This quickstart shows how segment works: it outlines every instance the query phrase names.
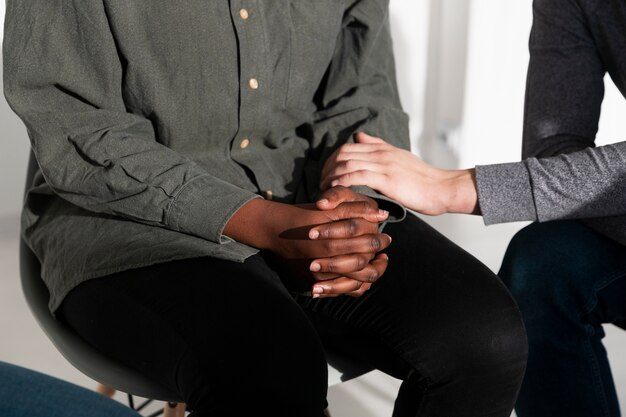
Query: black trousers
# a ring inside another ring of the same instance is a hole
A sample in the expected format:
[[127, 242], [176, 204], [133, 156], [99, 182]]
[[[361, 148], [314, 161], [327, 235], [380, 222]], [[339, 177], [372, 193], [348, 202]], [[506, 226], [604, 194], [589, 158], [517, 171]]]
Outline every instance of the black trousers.
[[177, 261], [124, 272], [82, 283], [67, 296], [60, 309], [60, 316], [96, 348], [179, 392], [193, 411], [193, 417], [268, 415], [290, 417], [319, 417], [325, 405], [327, 371], [323, 346], [347, 353], [403, 381], [395, 406], [394, 417], [443, 417], [488, 416], [509, 417], [523, 377], [527, 352], [526, 337], [518, 308], [500, 280], [482, 264], [420, 220], [410, 215], [405, 221], [386, 227], [394, 242], [387, 252], [391, 260], [386, 274], [361, 298], [342, 297], [316, 300], [290, 294], [262, 254], [251, 257], [244, 264], [206, 258]]

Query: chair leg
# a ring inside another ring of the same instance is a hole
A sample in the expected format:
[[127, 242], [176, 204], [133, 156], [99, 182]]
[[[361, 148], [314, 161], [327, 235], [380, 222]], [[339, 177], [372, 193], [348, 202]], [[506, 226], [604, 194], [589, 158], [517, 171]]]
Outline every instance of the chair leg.
[[112, 399], [116, 392], [116, 390], [112, 388], [102, 384], [98, 384], [96, 390], [99, 394], [103, 395]]
[[183, 403], [166, 403], [164, 409], [163, 417], [184, 417], [185, 415], [186, 409], [186, 405]]

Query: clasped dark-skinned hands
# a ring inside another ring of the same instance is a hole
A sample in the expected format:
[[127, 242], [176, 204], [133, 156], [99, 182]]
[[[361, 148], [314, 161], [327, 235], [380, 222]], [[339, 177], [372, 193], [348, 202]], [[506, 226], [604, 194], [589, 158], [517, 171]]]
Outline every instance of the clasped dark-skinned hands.
[[292, 205], [258, 199], [248, 202], [235, 213], [226, 226], [224, 233], [235, 240], [272, 253], [287, 272], [283, 277], [287, 286], [296, 292], [310, 292], [314, 298], [333, 297], [344, 294], [357, 297], [363, 295], [377, 279], [383, 275], [387, 267], [388, 257], [383, 252], [391, 243], [391, 237], [379, 231], [379, 223], [388, 219], [388, 212], [379, 209], [375, 200], [342, 187], [335, 187], [325, 192], [316, 204]]

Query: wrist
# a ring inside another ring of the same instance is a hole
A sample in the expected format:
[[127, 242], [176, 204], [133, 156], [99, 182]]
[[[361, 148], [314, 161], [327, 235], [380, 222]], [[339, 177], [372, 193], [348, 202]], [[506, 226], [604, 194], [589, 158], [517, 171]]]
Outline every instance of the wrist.
[[279, 215], [278, 214], [284, 204], [269, 201], [258, 198], [248, 202], [239, 209], [229, 220], [224, 229], [224, 234], [237, 241], [262, 250], [272, 250], [277, 227], [276, 219]]
[[465, 169], [461, 170], [448, 171], [449, 175], [447, 180], [444, 194], [446, 200], [444, 204], [446, 213], [475, 214], [479, 214], [478, 197], [477, 190], [475, 169]]

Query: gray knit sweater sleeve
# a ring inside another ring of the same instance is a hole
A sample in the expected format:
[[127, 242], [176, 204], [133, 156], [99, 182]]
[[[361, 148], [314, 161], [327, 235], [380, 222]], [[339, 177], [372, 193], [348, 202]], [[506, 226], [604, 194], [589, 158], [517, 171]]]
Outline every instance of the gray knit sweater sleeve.
[[622, 0], [608, 0], [600, 2], [587, 2], [576, 0], [533, 0], [534, 17], [530, 40], [530, 59], [526, 90], [522, 162], [476, 167], [479, 202], [486, 224], [523, 220], [542, 222], [561, 219], [584, 219], [586, 223], [607, 236], [626, 244], [626, 142], [594, 148], [604, 91], [604, 76], [607, 70], [620, 90], [626, 92], [626, 21], [613, 11], [624, 6]]
[[541, 222], [562, 219], [580, 219], [626, 215], [626, 141], [621, 143], [545, 158], [529, 158], [521, 162], [476, 167], [479, 202], [486, 224], [525, 220]]

